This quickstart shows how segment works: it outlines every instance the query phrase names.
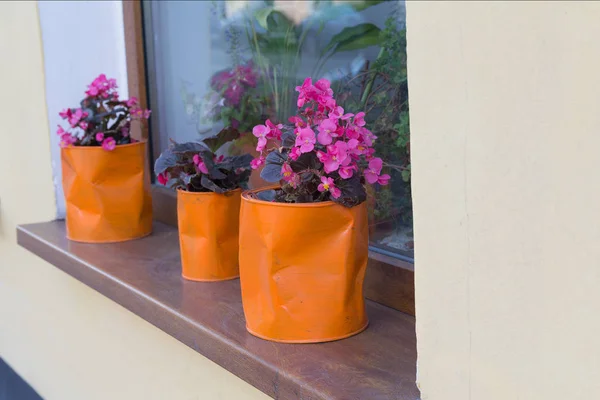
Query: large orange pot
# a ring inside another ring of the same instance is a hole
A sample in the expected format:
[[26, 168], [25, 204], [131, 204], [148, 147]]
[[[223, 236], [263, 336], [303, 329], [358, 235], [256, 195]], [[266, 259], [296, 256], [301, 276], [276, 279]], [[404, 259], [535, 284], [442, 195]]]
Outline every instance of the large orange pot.
[[182, 275], [185, 279], [197, 281], [217, 281], [237, 278], [239, 274], [238, 258], [239, 236], [239, 217], [241, 188], [222, 194], [207, 192], [200, 193], [177, 190], [177, 209], [182, 269]]
[[368, 256], [368, 228], [366, 202], [349, 209], [333, 202], [290, 204], [261, 201], [252, 196], [257, 190], [243, 193], [240, 217], [240, 273], [243, 307], [249, 332], [261, 338], [278, 342], [299, 343], [323, 342], [337, 340], [359, 333], [367, 327], [368, 321], [364, 306], [363, 285]]
[[62, 179], [66, 205], [66, 220], [67, 238], [74, 241], [94, 243], [119, 242], [139, 238], [150, 234], [152, 230], [152, 203], [149, 178], [146, 166], [146, 142], [115, 146], [114, 150], [108, 151], [98, 146], [72, 146], [61, 149]]

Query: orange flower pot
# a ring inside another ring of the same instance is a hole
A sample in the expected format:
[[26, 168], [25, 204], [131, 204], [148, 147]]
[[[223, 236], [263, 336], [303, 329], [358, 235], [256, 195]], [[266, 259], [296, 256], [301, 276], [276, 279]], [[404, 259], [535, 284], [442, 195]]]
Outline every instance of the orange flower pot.
[[242, 196], [240, 219], [240, 273], [243, 307], [249, 332], [261, 338], [278, 342], [297, 343], [325, 342], [345, 338], [363, 331], [368, 324], [363, 295], [363, 283], [368, 257], [368, 228], [366, 202], [350, 209], [333, 202], [289, 204], [261, 201], [250, 196], [259, 190], [246, 192]]
[[66, 205], [66, 220], [67, 238], [74, 241], [93, 243], [120, 242], [142, 237], [150, 234], [152, 230], [152, 203], [149, 178], [146, 166], [146, 146], [145, 141], [131, 144], [117, 146], [113, 151], [106, 151], [102, 147], [72, 146], [61, 149], [62, 179]]
[[239, 216], [241, 193], [241, 188], [224, 194], [219, 194], [211, 192], [190, 192], [181, 190], [177, 190], [177, 210], [182, 268], [182, 275], [185, 279], [197, 281], [216, 281], [239, 278], [238, 254], [239, 240]]

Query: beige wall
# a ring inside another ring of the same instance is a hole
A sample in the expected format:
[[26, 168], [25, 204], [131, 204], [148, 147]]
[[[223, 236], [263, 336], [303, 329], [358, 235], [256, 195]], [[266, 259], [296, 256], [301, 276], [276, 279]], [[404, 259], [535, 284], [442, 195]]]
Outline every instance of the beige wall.
[[407, 8], [408, 48], [413, 167], [413, 192], [415, 216], [416, 294], [419, 383], [425, 400], [586, 400], [600, 397], [600, 2], [409, 2]]
[[16, 224], [54, 219], [55, 204], [50, 165], [49, 134], [44, 96], [43, 64], [36, 2], [0, 2], [0, 91], [0, 139], [0, 355], [47, 400], [113, 399], [228, 400], [267, 399], [262, 393], [146, 322], [27, 252], [16, 246], [15, 230]]

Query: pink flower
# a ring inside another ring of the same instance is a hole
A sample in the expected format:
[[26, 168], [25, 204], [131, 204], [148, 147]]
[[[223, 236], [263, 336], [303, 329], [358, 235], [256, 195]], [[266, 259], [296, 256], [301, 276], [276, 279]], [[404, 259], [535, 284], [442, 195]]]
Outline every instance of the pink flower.
[[335, 133], [338, 127], [334, 121], [330, 119], [325, 119], [319, 124], [318, 129], [319, 130], [318, 139], [319, 143], [323, 145], [327, 145], [331, 144], [332, 140], [332, 133]]
[[264, 125], [257, 125], [253, 128], [252, 132], [254, 136], [258, 138], [258, 143], [256, 149], [256, 151], [261, 152], [263, 151], [267, 143], [267, 136], [270, 132], [270, 128]]
[[126, 105], [129, 107], [133, 107], [137, 105], [138, 103], [138, 99], [135, 97], [131, 97], [126, 101]]
[[226, 89], [223, 95], [227, 102], [228, 102], [232, 105], [235, 106], [239, 104], [244, 91], [244, 89], [241, 85], [237, 83], [233, 83]]
[[225, 157], [223, 156], [225, 155], [218, 155], [220, 156], [215, 156], [213, 159], [213, 161], [216, 163], [214, 164], [222, 163]]
[[294, 123], [296, 127], [302, 128], [306, 126], [306, 124], [303, 119], [297, 116], [293, 116], [289, 118], [289, 122]]
[[361, 136], [356, 126], [348, 126], [346, 129], [345, 134], [348, 139], [359, 139]]
[[163, 172], [157, 175], [157, 179], [160, 184], [165, 185], [168, 181], [168, 175], [166, 171]]
[[79, 122], [79, 127], [84, 130], [87, 130], [88, 126], [88, 123], [84, 121], [80, 121], [82, 122]]
[[326, 173], [330, 173], [336, 171], [342, 165], [343, 165], [347, 158], [347, 144], [342, 141], [338, 141], [333, 145], [327, 146], [327, 154], [320, 151], [317, 152], [317, 156], [319, 160], [323, 163], [324, 169]]
[[63, 119], [67, 119], [71, 117], [72, 113], [71, 109], [67, 108], [60, 112], [59, 111], [59, 116]]
[[341, 193], [340, 189], [335, 186], [334, 181], [333, 179], [325, 176], [321, 176], [321, 182], [322, 182], [318, 187], [318, 191], [323, 192], [328, 191], [331, 193], [332, 197], [336, 199], [340, 197]]
[[256, 169], [263, 165], [265, 162], [265, 158], [262, 154], [257, 158], [253, 159], [251, 162], [251, 167], [252, 169]]
[[316, 142], [315, 135], [314, 131], [310, 128], [304, 128], [300, 130], [298, 136], [297, 134], [295, 145], [300, 148], [301, 153], [305, 153], [313, 151], [314, 145]]
[[209, 172], [206, 166], [201, 157], [197, 154], [193, 156], [193, 161], [199, 171], [205, 174], [209, 174], [207, 173]]
[[98, 132], [95, 136], [96, 141], [98, 142], [102, 142], [104, 138], [104, 133], [102, 132]]
[[107, 138], [106, 137], [102, 143], [102, 148], [105, 150], [110, 151], [114, 150], [116, 146], [116, 142], [114, 138], [110, 137]]
[[72, 113], [68, 120], [69, 123], [73, 128], [77, 126], [80, 120], [88, 116], [88, 113], [83, 111], [82, 109], [75, 109], [77, 110], [73, 113]]
[[145, 119], [149, 119], [149, 118], [151, 114], [151, 110], [150, 110], [147, 109], [143, 111], [143, 118]]
[[351, 139], [347, 142], [348, 148], [348, 153], [354, 155], [359, 156], [365, 153], [367, 147], [356, 139]]
[[121, 133], [123, 136], [124, 137], [128, 137], [129, 135], [129, 128], [128, 126], [126, 127], [121, 128]]
[[326, 96], [331, 96], [333, 95], [333, 91], [330, 87], [330, 81], [324, 78], [317, 81], [314, 86], [318, 89]]
[[291, 167], [288, 163], [283, 163], [281, 171], [283, 179], [284, 180], [288, 182], [293, 182], [295, 179], [296, 174], [293, 171]]
[[383, 186], [388, 184], [390, 179], [390, 175], [386, 174], [385, 174], [378, 176], [378, 184]]
[[296, 161], [299, 157], [301, 154], [300, 148], [298, 147], [293, 147], [288, 154], [288, 156], [291, 160]]
[[62, 126], [58, 125], [58, 128], [56, 133], [58, 136], [62, 136], [63, 134], [67, 133], [63, 128]]
[[271, 138], [280, 140], [279, 139], [281, 138], [281, 133], [282, 135], [281, 129], [283, 128], [283, 124], [276, 124], [278, 125], [273, 124], [270, 120], [266, 120], [266, 125], [269, 129], [268, 137]]
[[297, 102], [297, 107], [299, 108], [303, 107], [306, 102], [307, 98], [308, 97], [309, 97], [314, 90], [314, 88], [312, 85], [312, 80], [309, 76], [304, 81], [302, 85], [303, 86], [298, 86], [294, 89], [299, 92], [299, 94]]
[[360, 136], [365, 144], [370, 147], [373, 143], [377, 136], [376, 136], [366, 128], [360, 127], [359, 130]]
[[358, 112], [354, 118], [354, 124], [361, 127], [365, 125], [366, 123], [364, 119], [365, 113], [363, 112]]
[[61, 139], [60, 144], [59, 142], [60, 147], [67, 147], [71, 145], [76, 142], [77, 138], [68, 133], [65, 133], [61, 135]]
[[341, 178], [346, 179], [350, 179], [353, 175], [353, 171], [357, 169], [356, 165], [352, 164], [353, 165], [344, 166], [340, 166], [338, 172]]
[[[365, 178], [368, 183], [372, 184], [378, 181], [379, 177], [382, 167], [382, 162], [381, 158], [374, 158], [369, 161], [368, 168], [364, 172]], [[389, 180], [389, 175], [387, 179]]]
[[329, 114], [329, 118], [332, 119], [338, 119], [347, 120], [353, 116], [355, 115], [351, 113], [344, 114], [344, 109], [340, 106], [336, 106]]

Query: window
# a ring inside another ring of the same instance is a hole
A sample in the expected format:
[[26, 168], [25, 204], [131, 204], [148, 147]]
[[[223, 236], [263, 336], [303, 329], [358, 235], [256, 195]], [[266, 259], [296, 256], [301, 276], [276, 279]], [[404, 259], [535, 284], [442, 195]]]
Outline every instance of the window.
[[[195, 2], [145, 1], [143, 5], [150, 104], [152, 111], [153, 153], [155, 157], [167, 146], [170, 138], [179, 142], [193, 140], [213, 135], [225, 126], [234, 126], [244, 133], [243, 138], [230, 148], [229, 152], [252, 152], [255, 145], [251, 131], [253, 126], [269, 118], [285, 122], [295, 110], [296, 88], [307, 76], [329, 78], [339, 103], [347, 110], [367, 110], [367, 125], [378, 137], [376, 148], [392, 178], [390, 185], [369, 190], [370, 230], [372, 250], [392, 257], [411, 260], [413, 252], [410, 176], [408, 102], [403, 1], [205, 1]], [[257, 173], [251, 180], [251, 185], [256, 186], [262, 183]]]

